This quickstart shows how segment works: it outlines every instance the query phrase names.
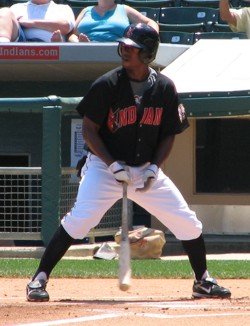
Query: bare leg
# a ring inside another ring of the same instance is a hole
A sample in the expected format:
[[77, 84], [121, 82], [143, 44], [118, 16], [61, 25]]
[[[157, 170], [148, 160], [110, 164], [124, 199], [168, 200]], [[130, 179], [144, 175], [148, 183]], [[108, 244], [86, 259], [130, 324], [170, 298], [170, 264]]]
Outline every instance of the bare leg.
[[0, 42], [12, 42], [16, 40], [18, 36], [18, 22], [11, 10], [8, 8], [1, 8], [0, 11]]

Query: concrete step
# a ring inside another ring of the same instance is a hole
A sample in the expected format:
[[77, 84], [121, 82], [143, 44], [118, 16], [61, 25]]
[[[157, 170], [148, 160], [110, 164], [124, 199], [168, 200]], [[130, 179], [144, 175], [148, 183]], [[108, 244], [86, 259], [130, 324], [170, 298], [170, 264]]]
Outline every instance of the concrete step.
[[[207, 254], [214, 254], [235, 253], [250, 253], [250, 235], [204, 235], [206, 247]], [[170, 235], [166, 235], [166, 243], [163, 249], [163, 256], [180, 255], [184, 254], [181, 242], [177, 240], [174, 236]]]
[[[236, 236], [234, 235], [205, 235], [204, 238], [205, 238], [207, 253], [208, 255], [215, 254], [226, 254], [235, 253], [244, 254], [250, 253], [250, 237], [247, 235]], [[45, 249], [44, 247], [36, 247], [32, 246], [28, 247], [14, 246], [0, 246], [0, 258], [41, 258], [42, 255]], [[93, 257], [93, 256], [97, 249], [101, 246], [102, 242], [92, 244], [88, 244], [72, 245], [69, 249], [65, 255], [65, 258], [73, 257], [80, 258], [89, 257]], [[180, 241], [173, 236], [168, 234], [166, 236], [166, 243], [163, 248], [162, 257], [169, 257], [174, 256], [185, 255]], [[108, 241], [109, 245], [117, 252], [119, 252], [119, 245], [112, 241]]]

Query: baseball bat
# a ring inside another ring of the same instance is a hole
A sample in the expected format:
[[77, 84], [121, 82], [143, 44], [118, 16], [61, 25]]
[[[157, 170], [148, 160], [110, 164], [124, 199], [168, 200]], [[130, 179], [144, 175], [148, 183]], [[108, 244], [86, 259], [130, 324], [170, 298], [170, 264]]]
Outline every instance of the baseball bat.
[[127, 189], [127, 183], [123, 181], [123, 188], [122, 209], [122, 213], [121, 234], [120, 250], [119, 259], [119, 286], [120, 290], [125, 291], [129, 289], [131, 281], [131, 276], [130, 255], [130, 247], [128, 235], [128, 210]]

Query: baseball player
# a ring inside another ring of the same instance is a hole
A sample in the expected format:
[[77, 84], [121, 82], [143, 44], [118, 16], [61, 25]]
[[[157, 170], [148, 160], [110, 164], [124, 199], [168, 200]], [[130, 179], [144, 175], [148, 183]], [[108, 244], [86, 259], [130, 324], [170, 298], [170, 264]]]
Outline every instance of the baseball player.
[[77, 110], [83, 118], [83, 136], [88, 146], [88, 156], [82, 170], [82, 177], [74, 207], [66, 214], [45, 251], [37, 271], [27, 286], [27, 301], [49, 301], [49, 295], [45, 288], [51, 271], [63, 256], [74, 240], [84, 238], [90, 230], [98, 224], [105, 213], [114, 203], [122, 197], [122, 183], [126, 182], [128, 186], [128, 198], [144, 208], [151, 214], [157, 217], [182, 243], [194, 272], [193, 297], [224, 298], [230, 297], [230, 291], [218, 285], [215, 279], [211, 278], [207, 270], [205, 246], [202, 231], [202, 224], [197, 218], [195, 212], [191, 211], [181, 194], [173, 183], [164, 173], [160, 167], [170, 154], [174, 141], [175, 135], [185, 130], [188, 126], [184, 107], [179, 101], [175, 86], [170, 79], [152, 69], [149, 65], [155, 58], [159, 43], [159, 35], [153, 28], [143, 24], [136, 24], [128, 27], [118, 45], [118, 53], [121, 58], [122, 66], [111, 71], [102, 76], [95, 81], [86, 95], [78, 105]]

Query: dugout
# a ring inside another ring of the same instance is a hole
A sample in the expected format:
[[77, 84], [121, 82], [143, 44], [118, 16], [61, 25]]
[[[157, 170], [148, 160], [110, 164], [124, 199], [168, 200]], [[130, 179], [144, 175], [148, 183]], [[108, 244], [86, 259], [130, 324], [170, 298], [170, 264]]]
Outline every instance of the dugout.
[[218, 235], [249, 235], [250, 172], [249, 168], [250, 158], [249, 148], [250, 142], [249, 132], [250, 126], [250, 67], [248, 63], [250, 54], [249, 40], [208, 40], [200, 40], [161, 72], [173, 79], [185, 105], [189, 117], [190, 127], [187, 131], [177, 137], [172, 155], [166, 165], [166, 169], [180, 188], [191, 207], [196, 211], [204, 226], [204, 233]]

